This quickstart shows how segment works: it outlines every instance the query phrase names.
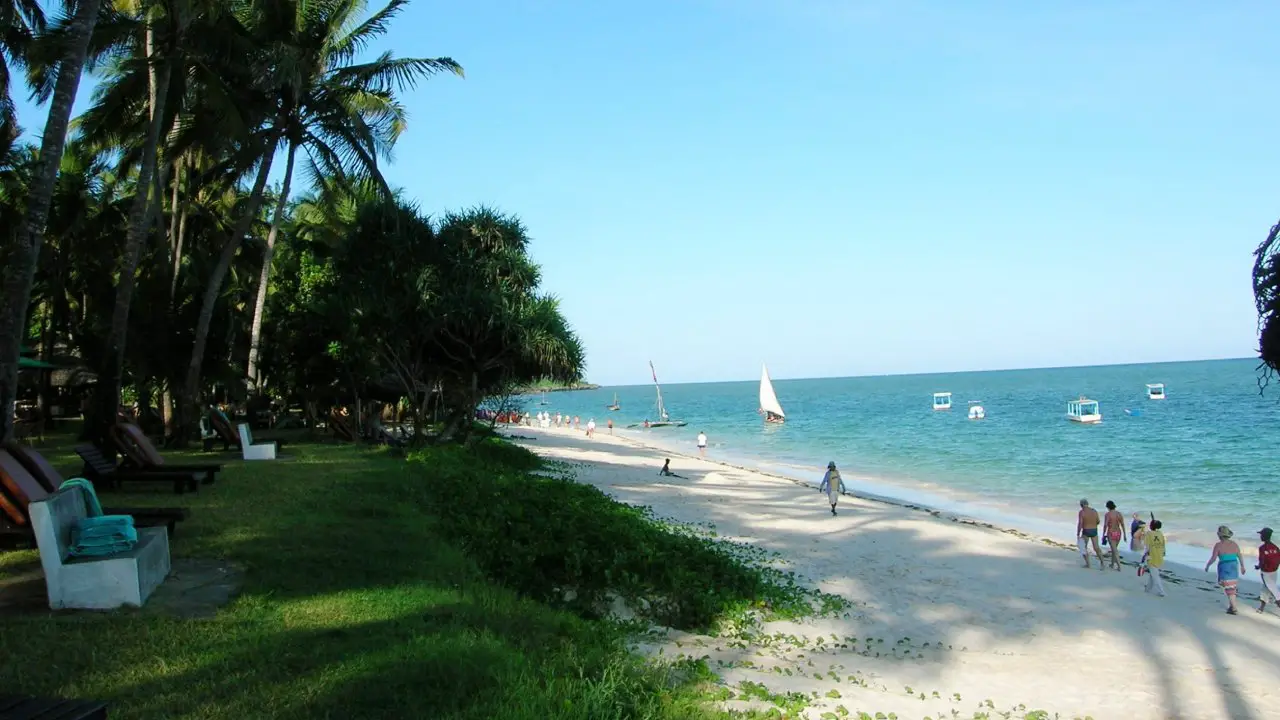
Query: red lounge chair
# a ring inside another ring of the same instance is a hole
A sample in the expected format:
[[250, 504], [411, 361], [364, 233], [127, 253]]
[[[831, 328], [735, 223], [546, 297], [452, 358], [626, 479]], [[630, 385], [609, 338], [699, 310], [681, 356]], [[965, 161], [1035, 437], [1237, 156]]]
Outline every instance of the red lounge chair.
[[[33, 450], [11, 444], [0, 450], [0, 518], [7, 520], [10, 528], [8, 535], [30, 536], [31, 532], [27, 506], [32, 502], [43, 500], [61, 485], [62, 478], [43, 457]], [[166, 527], [171, 537], [174, 532], [176, 523], [189, 517], [188, 508], [133, 508], [103, 507], [103, 513], [110, 515], [132, 515], [138, 527]]]
[[119, 422], [112, 429], [110, 436], [117, 448], [125, 459], [121, 467], [143, 470], [178, 472], [189, 472], [203, 475], [202, 484], [211, 484], [215, 479], [216, 474], [223, 467], [218, 464], [169, 464], [138, 426], [129, 422]]

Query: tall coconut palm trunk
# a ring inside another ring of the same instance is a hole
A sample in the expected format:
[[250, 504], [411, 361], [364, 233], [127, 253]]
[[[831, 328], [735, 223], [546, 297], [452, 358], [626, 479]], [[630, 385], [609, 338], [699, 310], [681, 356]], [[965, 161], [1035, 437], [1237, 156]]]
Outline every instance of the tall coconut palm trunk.
[[260, 391], [262, 386], [259, 364], [261, 335], [265, 312], [265, 307], [274, 253], [274, 247], [288, 202], [297, 144], [292, 142], [289, 147], [286, 170], [280, 194], [274, 212], [268, 236], [258, 285], [251, 331], [251, 340], [247, 366], [247, 375], [256, 390]]
[[224, 245], [206, 287], [195, 331], [192, 353], [180, 400], [179, 414], [181, 419], [175, 441], [180, 446], [185, 444], [198, 417], [197, 399], [202, 373], [202, 366], [213, 316], [222, 286], [237, 251], [258, 213], [265, 190], [273, 158], [278, 147], [280, 136], [276, 131], [269, 139], [267, 148], [262, 158], [259, 171], [245, 209]]
[[[87, 436], [96, 441], [102, 440], [111, 425], [120, 400], [126, 339], [132, 299], [136, 285], [137, 268], [148, 233], [152, 225], [152, 205], [161, 199], [152, 182], [156, 170], [160, 137], [163, 131], [165, 103], [172, 67], [171, 62], [165, 62], [153, 73], [150, 99], [151, 117], [136, 184], [136, 190], [130, 209], [124, 250], [118, 266], [118, 281], [111, 325], [104, 350], [103, 362], [95, 392], [96, 412], [90, 420]], [[152, 55], [152, 30], [147, 30], [148, 56]]]
[[68, 28], [69, 41], [64, 55], [61, 59], [42, 141], [38, 167], [31, 183], [24, 222], [11, 245], [0, 253], [0, 362], [0, 440], [11, 440], [20, 350], [25, 335], [29, 301], [56, 179], [64, 148], [73, 105], [78, 89], [90, 39], [100, 12], [100, 0], [79, 0]]

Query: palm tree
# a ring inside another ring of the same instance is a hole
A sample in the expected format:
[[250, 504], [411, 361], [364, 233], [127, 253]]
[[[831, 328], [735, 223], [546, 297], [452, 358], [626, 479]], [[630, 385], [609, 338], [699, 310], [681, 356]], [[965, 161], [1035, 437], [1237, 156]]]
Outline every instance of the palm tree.
[[11, 92], [11, 64], [24, 65], [33, 38], [45, 32], [46, 23], [43, 11], [36, 0], [1, 0], [0, 5], [0, 141], [7, 147], [19, 135]]
[[[218, 70], [240, 34], [236, 23], [223, 22], [231, 17], [221, 10], [223, 4], [204, 0], [117, 0], [114, 27], [100, 27], [101, 44], [94, 48], [95, 60], [109, 55], [119, 58], [109, 79], [95, 94], [95, 105], [78, 121], [84, 133], [102, 143], [105, 149], [138, 147], [134, 140], [141, 139], [140, 154], [126, 151], [124, 164], [138, 166], [124, 246], [117, 265], [118, 286], [96, 394], [96, 416], [89, 421], [89, 437], [103, 438], [119, 403], [130, 311], [142, 249], [162, 199], [157, 170], [162, 136], [169, 137], [179, 111], [185, 79]], [[171, 78], [177, 76], [178, 86], [171, 103]], [[142, 109], [141, 118], [129, 117], [135, 109]], [[140, 130], [131, 138], [127, 130]]]
[[100, 0], [78, 0], [68, 28], [68, 41], [58, 67], [57, 80], [52, 93], [49, 112], [42, 139], [38, 164], [28, 197], [23, 223], [15, 239], [0, 255], [0, 291], [4, 300], [0, 304], [0, 441], [10, 440], [21, 345], [26, 333], [27, 310], [55, 181], [64, 148], [73, 105], [79, 85], [89, 43], [100, 10]]
[[376, 161], [386, 156], [405, 127], [406, 114], [395, 98], [395, 92], [411, 88], [420, 80], [443, 71], [462, 76], [462, 67], [449, 58], [394, 58], [387, 52], [370, 63], [356, 63], [357, 56], [369, 43], [385, 33], [408, 0], [393, 0], [361, 23], [356, 24], [364, 2], [335, 2], [303, 3], [287, 0], [275, 3], [258, 30], [264, 40], [270, 39], [279, 44], [270, 61], [274, 72], [267, 80], [276, 98], [278, 127], [283, 130], [287, 161], [282, 187], [267, 239], [254, 310], [247, 370], [248, 379], [260, 388], [259, 366], [261, 335], [276, 239], [289, 197], [297, 150], [306, 152], [314, 177], [339, 176], [352, 169], [386, 187]]

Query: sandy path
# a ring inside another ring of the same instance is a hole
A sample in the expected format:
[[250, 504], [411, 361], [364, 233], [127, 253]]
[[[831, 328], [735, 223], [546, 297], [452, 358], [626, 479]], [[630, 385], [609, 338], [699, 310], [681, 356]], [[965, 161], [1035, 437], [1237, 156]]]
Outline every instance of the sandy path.
[[[744, 680], [763, 684], [772, 693], [818, 694], [807, 713], [815, 719], [827, 712], [895, 713], [899, 718], [1008, 717], [1039, 709], [1066, 718], [1230, 718], [1237, 720], [1280, 718], [1280, 615], [1259, 616], [1249, 606], [1237, 617], [1225, 616], [1223, 595], [1202, 575], [1167, 584], [1168, 597], [1147, 596], [1131, 565], [1120, 572], [1082, 569], [1073, 549], [948, 516], [864, 499], [844, 498], [839, 517], [832, 517], [819, 492], [787, 480], [645, 447], [632, 440], [600, 434], [588, 441], [581, 432], [513, 427], [514, 434], [538, 438], [523, 444], [550, 459], [579, 463], [576, 477], [627, 503], [649, 505], [660, 515], [689, 523], [714, 523], [718, 534], [782, 553], [789, 569], [826, 591], [840, 594], [854, 603], [846, 618], [767, 624], [764, 634], [796, 637], [741, 646], [726, 639], [672, 635], [663, 653], [704, 656], [733, 690]], [[665, 456], [684, 481], [655, 475]]]

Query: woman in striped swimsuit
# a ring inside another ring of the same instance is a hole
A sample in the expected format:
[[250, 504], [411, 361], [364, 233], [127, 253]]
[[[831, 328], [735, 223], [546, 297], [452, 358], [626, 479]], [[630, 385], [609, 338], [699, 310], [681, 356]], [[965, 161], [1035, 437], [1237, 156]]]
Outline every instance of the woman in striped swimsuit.
[[1217, 566], [1218, 583], [1223, 588], [1228, 600], [1228, 607], [1227, 614], [1237, 615], [1237, 588], [1239, 579], [1244, 570], [1240, 560], [1241, 550], [1237, 543], [1230, 539], [1233, 534], [1229, 527], [1224, 525], [1217, 528], [1217, 536], [1219, 540], [1213, 548], [1212, 555], [1205, 567], [1206, 573], [1216, 560]]

